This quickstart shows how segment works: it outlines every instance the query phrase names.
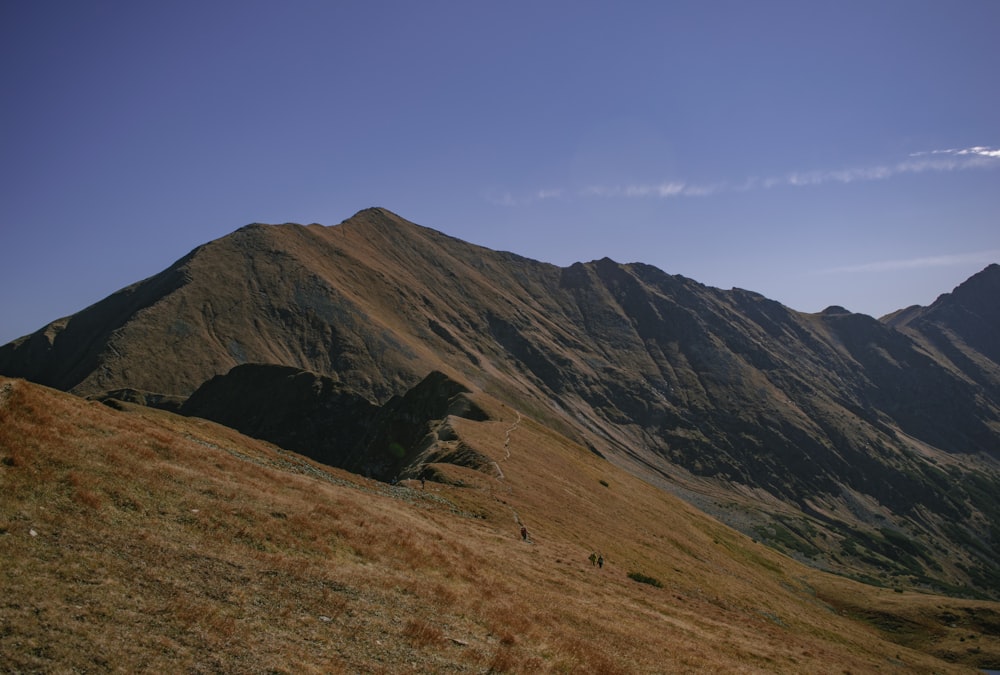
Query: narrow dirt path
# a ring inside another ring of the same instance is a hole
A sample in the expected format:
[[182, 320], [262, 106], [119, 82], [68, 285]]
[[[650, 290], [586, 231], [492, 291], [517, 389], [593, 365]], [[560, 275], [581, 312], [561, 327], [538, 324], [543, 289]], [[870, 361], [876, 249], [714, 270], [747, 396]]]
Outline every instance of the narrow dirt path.
[[[505, 455], [500, 461], [507, 461], [511, 458], [510, 445], [511, 435], [513, 431], [517, 429], [520, 423], [522, 418], [519, 412], [515, 410], [517, 418], [513, 425], [505, 430], [505, 439], [504, 443]], [[494, 460], [492, 463], [498, 473], [497, 480], [504, 480], [505, 476], [498, 462]]]
[[[504, 462], [510, 459], [511, 455], [510, 447], [512, 434], [519, 426], [522, 420], [522, 417], [519, 411], [515, 410], [516, 419], [510, 427], [505, 430], [505, 435], [504, 444], [505, 456], [499, 461]], [[499, 498], [495, 493], [493, 497], [507, 508], [510, 512], [514, 522], [519, 528], [525, 525], [521, 518], [516, 509], [505, 500]], [[493, 462], [499, 473], [498, 480], [504, 480], [504, 475], [497, 461]], [[509, 484], [506, 489], [508, 494], [512, 493]], [[533, 543], [529, 537], [526, 543]]]
[[521, 423], [522, 417], [518, 410], [514, 410], [515, 414], [517, 415], [517, 419], [511, 427], [506, 430], [504, 448], [505, 446], [505, 456], [503, 462], [509, 459], [511, 455], [510, 450], [510, 441], [512, 432], [516, 430]]

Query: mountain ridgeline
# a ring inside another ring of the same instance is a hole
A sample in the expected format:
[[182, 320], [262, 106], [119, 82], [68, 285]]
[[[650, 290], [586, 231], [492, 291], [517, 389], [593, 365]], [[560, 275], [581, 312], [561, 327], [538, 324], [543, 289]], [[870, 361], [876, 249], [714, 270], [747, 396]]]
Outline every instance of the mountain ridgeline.
[[[429, 422], [451, 414], [476, 415], [463, 401], [463, 390], [481, 390], [754, 537], [818, 567], [883, 584], [1000, 598], [1000, 329], [1000, 265], [991, 265], [928, 307], [910, 307], [878, 320], [833, 306], [818, 314], [800, 313], [748, 290], [719, 290], [642, 264], [622, 264], [606, 259], [562, 268], [462, 242], [379, 209], [368, 209], [335, 226], [251, 225], [196, 249], [165, 271], [0, 348], [0, 373], [91, 397], [129, 397], [218, 421], [330, 464], [386, 480], [428, 474]], [[472, 467], [476, 457], [447, 459]]]

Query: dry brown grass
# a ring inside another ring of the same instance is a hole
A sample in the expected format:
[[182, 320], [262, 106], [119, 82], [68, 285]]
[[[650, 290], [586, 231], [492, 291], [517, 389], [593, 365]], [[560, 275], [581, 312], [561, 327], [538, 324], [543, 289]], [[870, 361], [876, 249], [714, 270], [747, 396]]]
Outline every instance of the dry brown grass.
[[[11, 383], [0, 411], [0, 662], [13, 671], [242, 672], [526, 672], [583, 673], [966, 672], [925, 652], [970, 665], [997, 665], [997, 604], [881, 592], [801, 567], [626, 474], [524, 417], [504, 448], [514, 412], [482, 396], [495, 421], [451, 420], [462, 440], [499, 462], [505, 479], [478, 479], [465, 489], [428, 482], [427, 489], [393, 488], [320, 466], [219, 426], [143, 408], [118, 411], [19, 381]], [[628, 578], [633, 570], [662, 581], [660, 589]], [[592, 550], [603, 552], [608, 564], [598, 570], [586, 559]], [[518, 521], [527, 524], [532, 543], [519, 541]]]

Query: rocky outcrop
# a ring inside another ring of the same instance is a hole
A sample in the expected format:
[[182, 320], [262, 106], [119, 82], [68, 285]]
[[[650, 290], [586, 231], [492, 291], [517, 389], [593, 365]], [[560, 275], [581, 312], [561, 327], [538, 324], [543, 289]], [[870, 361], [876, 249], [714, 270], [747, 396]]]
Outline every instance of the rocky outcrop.
[[247, 435], [267, 441], [333, 466], [348, 467], [358, 460], [361, 444], [370, 429], [380, 407], [329, 378], [288, 366], [260, 364], [245, 364], [234, 368], [229, 373], [211, 378], [188, 398], [180, 409], [180, 414], [205, 418], [233, 428]]
[[464, 395], [468, 389], [439, 372], [432, 373], [402, 396], [394, 397], [383, 405], [373, 403], [331, 379], [314, 373], [285, 366], [246, 363], [210, 380], [192, 394], [180, 409], [181, 414], [205, 418], [233, 428], [247, 435], [268, 441], [321, 462], [385, 481], [402, 477], [421, 477], [421, 467], [427, 463], [449, 463], [479, 470], [490, 470], [489, 461], [469, 448], [444, 450], [444, 445], [456, 440], [443, 420], [451, 415], [479, 420], [486, 419], [486, 414]]

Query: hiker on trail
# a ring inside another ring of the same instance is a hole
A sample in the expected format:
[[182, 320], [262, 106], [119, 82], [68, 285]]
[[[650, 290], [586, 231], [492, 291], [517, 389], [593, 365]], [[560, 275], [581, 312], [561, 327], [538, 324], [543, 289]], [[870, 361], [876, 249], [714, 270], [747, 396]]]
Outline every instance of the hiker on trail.
[[597, 564], [599, 568], [603, 568], [604, 560], [603, 555], [599, 555], [597, 559]]
[[596, 566], [597, 555], [596, 552], [592, 552], [588, 558], [592, 564], [592, 566]]
[[522, 525], [520, 529], [520, 533], [522, 538], [522, 540], [527, 541], [528, 535], [526, 528], [526, 527]]

